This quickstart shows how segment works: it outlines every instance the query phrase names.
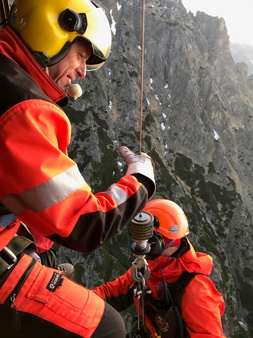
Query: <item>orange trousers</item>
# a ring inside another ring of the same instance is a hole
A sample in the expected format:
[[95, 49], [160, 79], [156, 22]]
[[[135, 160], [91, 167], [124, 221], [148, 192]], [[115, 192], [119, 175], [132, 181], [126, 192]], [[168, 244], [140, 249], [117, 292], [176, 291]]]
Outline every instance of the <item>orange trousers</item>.
[[29, 255], [23, 255], [19, 261], [15, 266], [5, 282], [0, 289], [0, 337], [11, 338], [23, 338], [68, 337], [121, 338], [125, 337], [125, 331], [123, 319], [120, 314], [91, 291], [70, 279], [62, 275], [60, 271], [44, 266], [34, 261]]

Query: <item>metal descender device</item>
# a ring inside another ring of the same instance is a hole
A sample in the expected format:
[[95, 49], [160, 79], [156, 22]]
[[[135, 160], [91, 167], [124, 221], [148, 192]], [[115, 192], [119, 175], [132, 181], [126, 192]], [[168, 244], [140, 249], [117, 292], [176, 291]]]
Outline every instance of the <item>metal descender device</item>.
[[144, 319], [145, 321], [144, 306], [144, 295], [151, 292], [146, 285], [146, 281], [150, 276], [151, 272], [149, 268], [148, 263], [145, 256], [150, 250], [150, 245], [147, 241], [152, 237], [153, 233], [154, 219], [150, 213], [142, 211], [132, 219], [130, 223], [128, 228], [129, 234], [133, 241], [131, 249], [135, 256], [136, 257], [132, 264], [132, 277], [136, 282], [137, 286], [135, 290], [135, 295], [138, 299], [138, 330], [140, 330], [141, 326], [140, 306], [140, 302], [142, 302], [142, 317], [143, 325], [145, 326]]

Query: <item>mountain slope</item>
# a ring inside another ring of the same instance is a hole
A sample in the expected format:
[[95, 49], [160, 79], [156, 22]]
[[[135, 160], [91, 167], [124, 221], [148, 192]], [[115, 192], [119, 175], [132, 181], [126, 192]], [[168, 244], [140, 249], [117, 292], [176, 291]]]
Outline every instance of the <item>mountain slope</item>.
[[[142, 150], [151, 155], [156, 165], [157, 197], [170, 198], [179, 204], [185, 211], [189, 219], [191, 232], [190, 238], [198, 250], [209, 252], [214, 259], [215, 266], [212, 277], [225, 299], [227, 308], [223, 319], [226, 336], [233, 338], [253, 336], [252, 227], [253, 210], [252, 206], [253, 186], [253, 138], [252, 134], [253, 120], [253, 91], [246, 73], [236, 66], [231, 54], [229, 40], [224, 20], [208, 16], [203, 12], [188, 13], [180, 0], [148, 1], [145, 6], [145, 48]], [[90, 73], [80, 82], [84, 91], [82, 98], [72, 103], [66, 111], [73, 125], [73, 141], [69, 149], [71, 155], [77, 162], [86, 180], [95, 192], [105, 189], [125, 172], [124, 164], [117, 151], [118, 145], [126, 145], [137, 153], [139, 144], [140, 55], [141, 35], [141, 3], [134, 1], [120, 1], [104, 0], [103, 4], [113, 28], [113, 45], [110, 59], [98, 72]], [[78, 272], [78, 280], [90, 287], [116, 277], [131, 265], [130, 239], [126, 229], [122, 234], [91, 255], [81, 255], [62, 248], [58, 251], [61, 259], [72, 259]]]

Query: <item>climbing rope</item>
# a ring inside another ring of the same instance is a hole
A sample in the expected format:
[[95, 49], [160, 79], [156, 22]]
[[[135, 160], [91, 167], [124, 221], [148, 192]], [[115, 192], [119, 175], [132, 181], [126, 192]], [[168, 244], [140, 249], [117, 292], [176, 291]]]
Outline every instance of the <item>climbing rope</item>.
[[139, 153], [141, 153], [142, 147], [142, 124], [143, 106], [143, 85], [144, 79], [143, 81], [144, 75], [144, 60], [145, 48], [144, 44], [145, 36], [145, 0], [142, 0], [142, 27], [141, 46], [141, 69], [140, 88], [140, 106], [139, 125]]

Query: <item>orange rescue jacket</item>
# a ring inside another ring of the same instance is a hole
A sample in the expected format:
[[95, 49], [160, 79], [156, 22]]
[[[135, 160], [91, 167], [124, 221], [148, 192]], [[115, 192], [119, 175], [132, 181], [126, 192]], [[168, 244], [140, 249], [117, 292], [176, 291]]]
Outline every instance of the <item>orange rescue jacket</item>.
[[[211, 272], [213, 267], [212, 259], [210, 255], [204, 253], [196, 252], [187, 238], [190, 248], [182, 257], [176, 258], [159, 256], [157, 260], [148, 260], [151, 276], [146, 281], [146, 285], [152, 292], [154, 298], [159, 299], [159, 295], [158, 291], [163, 284], [160, 266], [165, 280], [169, 283], [176, 282], [183, 271], [196, 272], [197, 274], [189, 283], [185, 288], [182, 300], [181, 307], [182, 318], [186, 324], [186, 329], [190, 338], [225, 338], [222, 327], [221, 316], [223, 315], [225, 307], [223, 297], [217, 290], [214, 284], [208, 276]], [[138, 301], [133, 292], [136, 283], [132, 277], [132, 267], [126, 273], [115, 280], [99, 286], [93, 290], [98, 295], [107, 301], [119, 311], [125, 310], [132, 302], [138, 310]], [[157, 337], [155, 328], [152, 323], [152, 319], [146, 316], [145, 321], [146, 325], [151, 333], [153, 338]], [[142, 314], [141, 308], [139, 313]], [[166, 337], [166, 333], [165, 335], [161, 337]]]
[[0, 227], [0, 249], [5, 246], [16, 231], [20, 220], [30, 228], [55, 242], [77, 251], [86, 252], [92, 251], [121, 230], [144, 206], [147, 200], [147, 190], [133, 175], [127, 175], [121, 178], [119, 182], [112, 184], [106, 191], [93, 194], [90, 187], [85, 181], [80, 172], [76, 163], [68, 157], [67, 150], [71, 135], [71, 126], [68, 118], [60, 106], [67, 103], [66, 93], [59, 88], [47, 75], [12, 29], [8, 27], [0, 31], [0, 80], [1, 84], [0, 99], [0, 150], [1, 154], [0, 175], [0, 202], [19, 218], [15, 224]]

